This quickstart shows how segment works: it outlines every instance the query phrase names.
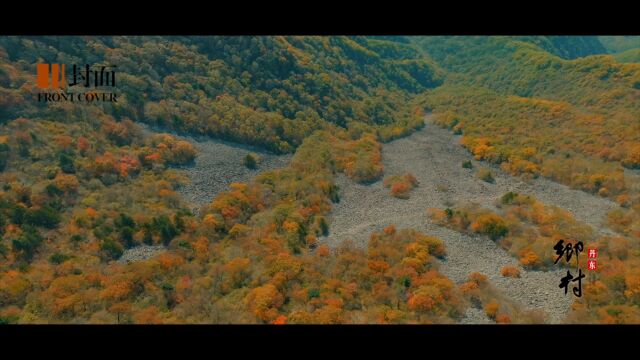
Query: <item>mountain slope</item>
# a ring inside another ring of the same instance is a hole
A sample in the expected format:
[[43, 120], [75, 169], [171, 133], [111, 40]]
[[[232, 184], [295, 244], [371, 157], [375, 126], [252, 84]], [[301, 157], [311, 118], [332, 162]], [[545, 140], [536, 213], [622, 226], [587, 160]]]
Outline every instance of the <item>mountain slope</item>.
[[118, 66], [118, 89], [121, 93], [120, 102], [102, 110], [120, 120], [125, 117], [178, 131], [201, 134], [258, 145], [280, 152], [290, 152], [313, 130], [337, 125], [344, 128], [353, 122], [355, 128], [370, 127], [386, 139], [408, 132], [421, 122], [413, 117], [407, 104], [409, 95], [437, 86], [442, 82], [442, 73], [435, 64], [421, 58], [411, 46], [379, 39], [339, 37], [168, 37], [29, 38], [5, 37], [0, 40], [4, 62], [4, 94], [14, 102], [1, 110], [8, 111], [4, 119], [27, 114], [47, 115], [47, 109], [32, 109], [28, 91], [19, 91], [20, 86], [29, 86], [37, 61], [104, 63]]

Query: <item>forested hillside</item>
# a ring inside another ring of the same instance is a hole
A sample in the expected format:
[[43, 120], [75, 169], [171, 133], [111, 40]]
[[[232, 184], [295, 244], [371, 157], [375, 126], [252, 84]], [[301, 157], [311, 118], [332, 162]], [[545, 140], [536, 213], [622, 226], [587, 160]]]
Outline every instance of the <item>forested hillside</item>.
[[[600, 277], [568, 320], [594, 322], [638, 322], [640, 287], [640, 187], [637, 171], [640, 166], [640, 68], [631, 55], [606, 55], [607, 49], [596, 37], [138, 37], [0, 37], [0, 323], [423, 323], [460, 321], [468, 307], [482, 299], [496, 322], [531, 322], [538, 318], [503, 301], [482, 274], [470, 274], [467, 283], [455, 284], [437, 269], [447, 250], [441, 239], [415, 230], [390, 227], [372, 234], [365, 250], [346, 243], [333, 249], [319, 241], [331, 231], [328, 216], [341, 195], [335, 179], [341, 173], [362, 185], [383, 179], [382, 144], [424, 127], [425, 112], [434, 112], [436, 123], [462, 136], [462, 143], [476, 159], [494, 163], [513, 176], [544, 177], [617, 202], [622, 208], [606, 215], [616, 237], [598, 239], [607, 258]], [[178, 191], [188, 180], [181, 168], [191, 165], [198, 154], [193, 145], [175, 134], [192, 134], [257, 146], [278, 153], [295, 153], [289, 167], [261, 173], [249, 183], [234, 183], [195, 215]], [[36, 66], [40, 63], [117, 65], [117, 103], [36, 102]], [[162, 255], [128, 264], [118, 261], [124, 251], [144, 244], [164, 247]], [[533, 241], [523, 233], [529, 229], [513, 220], [508, 227], [522, 232], [506, 240]], [[536, 222], [550, 228], [571, 218], [563, 213], [559, 218]], [[457, 215], [493, 217], [488, 212], [459, 209]], [[548, 211], [532, 199], [526, 211]], [[503, 239], [502, 246], [520, 258], [517, 248]], [[151, 136], [141, 129], [143, 123], [160, 132]], [[549, 265], [547, 258], [540, 260], [540, 269]], [[514, 204], [508, 212], [525, 211]], [[535, 256], [549, 256], [546, 248]]]
[[498, 164], [507, 173], [533, 178], [543, 176], [575, 188], [614, 200], [621, 206], [607, 215], [610, 226], [618, 231], [616, 236], [600, 238], [597, 243], [606, 248], [615, 243], [625, 248], [624, 256], [607, 253], [609, 264], [603, 266], [600, 281], [586, 288], [590, 293], [571, 317], [575, 321], [638, 322], [637, 280], [640, 274], [638, 244], [640, 237], [640, 179], [636, 170], [640, 167], [640, 64], [618, 62], [612, 55], [596, 55], [569, 60], [552, 54], [562, 54], [560, 50], [543, 51], [544, 46], [535, 46], [536, 42], [515, 38], [458, 38], [426, 38], [415, 41], [432, 55], [442, 67], [451, 71], [448, 84], [422, 95], [425, 104], [439, 114], [436, 123], [462, 135], [461, 143], [478, 159]]
[[35, 73], [35, 63], [40, 60], [52, 62], [104, 63], [118, 65], [119, 88], [123, 95], [118, 104], [103, 110], [117, 119], [125, 117], [175, 130], [209, 135], [263, 146], [278, 152], [290, 152], [315, 130], [336, 125], [346, 127], [351, 123], [357, 123], [353, 131], [369, 126], [386, 139], [397, 137], [420, 125], [407, 106], [408, 96], [438, 85], [442, 82], [442, 72], [430, 61], [418, 55], [416, 50], [402, 43], [375, 39], [338, 37], [287, 37], [95, 38], [64, 37], [58, 38], [11, 38], [2, 38], [4, 69], [6, 100], [13, 99], [7, 117], [28, 113], [46, 116], [50, 114], [30, 107], [31, 101], [24, 101], [30, 94], [22, 86], [30, 86], [29, 76]]

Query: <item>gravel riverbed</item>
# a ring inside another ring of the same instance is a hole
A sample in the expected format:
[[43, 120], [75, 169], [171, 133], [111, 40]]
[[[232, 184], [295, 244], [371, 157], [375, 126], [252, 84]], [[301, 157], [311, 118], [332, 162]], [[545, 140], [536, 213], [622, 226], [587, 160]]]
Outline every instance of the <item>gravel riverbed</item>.
[[[255, 147], [204, 137], [170, 134], [174, 137], [191, 142], [198, 152], [193, 165], [180, 167], [188, 177], [190, 182], [179, 189], [179, 193], [191, 206], [191, 210], [197, 214], [202, 206], [212, 201], [215, 196], [221, 192], [229, 189], [229, 185], [234, 182], [248, 182], [258, 173], [287, 166], [291, 159], [292, 154], [280, 155], [271, 153]], [[151, 246], [143, 245], [126, 250], [118, 261], [124, 263], [146, 260], [166, 250], [163, 246]], [[258, 160], [256, 169], [250, 169], [243, 165], [243, 159], [249, 152], [257, 155]], [[145, 124], [139, 124], [146, 136], [164, 132], [157, 129], [153, 129]]]
[[[231, 183], [238, 182], [248, 182], [259, 173], [287, 166], [292, 158], [292, 154], [275, 154], [257, 147], [226, 141], [201, 136], [179, 135], [171, 133], [173, 137], [191, 142], [198, 152], [193, 165], [180, 167], [186, 174], [191, 182], [178, 190], [186, 201], [191, 204], [191, 210], [197, 213], [202, 206], [211, 202], [216, 195], [223, 191], [228, 190]], [[256, 169], [250, 169], [243, 165], [243, 158], [250, 153], [257, 155], [258, 160]], [[147, 135], [163, 132], [143, 124], [142, 128]]]
[[[385, 168], [385, 176], [412, 172], [420, 183], [407, 200], [392, 197], [380, 181], [367, 185], [358, 184], [341, 175], [337, 179], [341, 197], [340, 203], [334, 205], [330, 218], [330, 235], [319, 240], [334, 248], [347, 239], [365, 248], [370, 234], [392, 224], [399, 228], [413, 228], [443, 239], [448, 255], [440, 264], [440, 271], [457, 283], [462, 283], [471, 272], [480, 272], [488, 276], [492, 284], [511, 300], [528, 309], [542, 309], [547, 313], [549, 322], [558, 323], [563, 320], [573, 299], [558, 288], [559, 279], [564, 275], [561, 270], [547, 271], [528, 271], [517, 265], [518, 261], [488, 238], [465, 234], [433, 224], [425, 214], [428, 207], [449, 207], [457, 203], [474, 202], [495, 210], [495, 200], [508, 191], [532, 195], [544, 203], [560, 207], [568, 211], [578, 220], [588, 224], [599, 234], [614, 234], [604, 224], [606, 213], [618, 206], [611, 201], [579, 191], [543, 178], [525, 180], [505, 174], [497, 166], [476, 161], [459, 143], [459, 137], [430, 123], [429, 114], [425, 119], [426, 127], [407, 137], [383, 145], [383, 161]], [[192, 142], [198, 151], [194, 164], [183, 168], [191, 182], [179, 190], [196, 214], [201, 206], [208, 203], [220, 192], [226, 190], [232, 182], [247, 182], [260, 172], [287, 166], [292, 155], [276, 155], [257, 148], [208, 138], [173, 135]], [[161, 246], [140, 246], [126, 251], [119, 261], [125, 263], [150, 258], [166, 250]], [[491, 323], [480, 309], [469, 308], [461, 323]], [[481, 166], [491, 168], [496, 183], [487, 183], [475, 177], [477, 169]], [[521, 278], [505, 278], [500, 275], [500, 269], [506, 265], [515, 265], [521, 269]], [[259, 160], [257, 169], [249, 169], [243, 166], [243, 159], [249, 151], [258, 154]], [[473, 169], [462, 168], [462, 162], [472, 161]], [[152, 133], [151, 129], [145, 127], [145, 132]]]
[[[445, 243], [448, 256], [441, 262], [440, 271], [457, 283], [462, 283], [471, 272], [480, 272], [488, 276], [491, 282], [510, 299], [529, 309], [542, 309], [547, 313], [549, 322], [558, 323], [563, 320], [573, 300], [570, 294], [566, 296], [558, 286], [560, 278], [564, 275], [561, 270], [547, 271], [527, 271], [518, 265], [518, 260], [510, 255], [487, 237], [468, 235], [433, 224], [425, 214], [428, 207], [444, 208], [456, 203], [475, 202], [494, 210], [494, 203], [500, 196], [509, 191], [533, 195], [542, 202], [566, 209], [577, 219], [590, 225], [600, 234], [613, 233], [603, 223], [606, 213], [618, 205], [610, 201], [542, 178], [526, 181], [503, 173], [498, 167], [476, 161], [459, 143], [459, 137], [430, 123], [427, 117], [426, 126], [408, 137], [396, 140], [383, 146], [383, 160], [386, 176], [393, 174], [413, 173], [421, 184], [410, 193], [410, 198], [405, 200], [392, 197], [381, 181], [368, 185], [357, 184], [342, 175], [338, 177], [337, 184], [340, 188], [341, 202], [334, 205], [330, 218], [330, 235], [319, 240], [334, 248], [346, 240], [352, 240], [356, 246], [365, 247], [371, 232], [380, 231], [388, 225], [393, 224], [398, 228], [413, 228], [441, 238]], [[474, 177], [479, 166], [490, 167], [496, 183], [487, 183]], [[501, 276], [500, 271], [504, 265], [515, 265], [521, 269], [521, 278], [506, 278]], [[489, 321], [483, 314], [471, 309], [462, 323], [480, 323]], [[473, 164], [473, 169], [464, 169], [461, 164], [469, 159]]]

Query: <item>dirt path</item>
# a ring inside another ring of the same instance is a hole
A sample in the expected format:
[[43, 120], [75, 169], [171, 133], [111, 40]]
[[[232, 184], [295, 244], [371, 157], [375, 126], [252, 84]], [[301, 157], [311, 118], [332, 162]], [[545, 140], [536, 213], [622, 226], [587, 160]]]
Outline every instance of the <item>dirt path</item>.
[[[330, 235], [320, 240], [334, 247], [350, 238], [356, 245], [364, 247], [371, 232], [381, 230], [390, 223], [399, 228], [414, 228], [439, 237], [445, 242], [448, 254], [447, 259], [441, 263], [440, 270], [454, 281], [459, 283], [465, 280], [469, 273], [476, 271], [486, 274], [494, 285], [512, 299], [526, 308], [545, 310], [549, 316], [549, 321], [553, 323], [561, 322], [573, 300], [571, 296], [565, 296], [557, 284], [563, 275], [561, 270], [545, 272], [521, 270], [521, 279], [505, 278], [500, 275], [500, 269], [507, 264], [517, 265], [518, 261], [486, 237], [465, 235], [433, 224], [426, 216], [426, 209], [430, 207], [446, 207], [458, 202], [476, 202], [492, 209], [496, 199], [506, 192], [511, 191], [532, 195], [543, 202], [561, 207], [571, 212], [577, 219], [590, 225], [601, 234], [611, 232], [603, 224], [604, 215], [617, 205], [613, 202], [578, 191], [545, 179], [538, 179], [528, 182], [505, 174], [496, 167], [475, 161], [459, 143], [459, 137], [430, 123], [428, 117], [426, 127], [410, 136], [384, 145], [383, 158], [386, 175], [412, 172], [420, 182], [420, 186], [414, 190], [407, 201], [391, 197], [380, 181], [370, 185], [359, 185], [340, 175], [336, 183], [340, 186], [341, 201], [334, 206], [331, 217]], [[478, 166], [491, 167], [496, 181], [493, 185], [482, 181], [475, 177]], [[483, 314], [474, 309], [469, 311], [463, 322], [477, 323], [487, 321]], [[475, 169], [463, 169], [461, 163], [467, 160], [472, 160]]]

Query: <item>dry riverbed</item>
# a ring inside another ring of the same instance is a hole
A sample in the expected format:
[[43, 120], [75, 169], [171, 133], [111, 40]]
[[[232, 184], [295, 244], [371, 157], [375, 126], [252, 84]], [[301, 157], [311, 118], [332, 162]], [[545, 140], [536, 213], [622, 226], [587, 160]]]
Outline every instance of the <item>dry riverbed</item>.
[[[231, 183], [238, 182], [248, 182], [259, 173], [287, 166], [292, 158], [292, 154], [278, 155], [257, 147], [200, 136], [178, 135], [171, 133], [173, 137], [191, 142], [197, 150], [197, 155], [193, 164], [181, 167], [191, 182], [178, 190], [183, 197], [192, 207], [192, 211], [197, 212], [201, 206], [211, 202], [216, 195], [223, 191], [228, 190]], [[243, 165], [243, 158], [250, 153], [257, 155], [258, 160], [256, 169], [250, 169]], [[143, 131], [148, 135], [163, 132], [142, 124]]]
[[[459, 137], [430, 123], [427, 118], [426, 127], [407, 137], [383, 145], [383, 159], [386, 175], [412, 172], [420, 183], [407, 200], [392, 197], [380, 181], [370, 185], [358, 184], [341, 175], [337, 180], [341, 196], [341, 202], [334, 205], [331, 215], [330, 235], [320, 240], [333, 248], [346, 240], [352, 240], [356, 246], [366, 247], [370, 234], [392, 224], [399, 228], [413, 228], [441, 238], [445, 243], [448, 255], [441, 263], [440, 271], [455, 282], [461, 284], [471, 272], [480, 272], [488, 276], [491, 282], [510, 299], [529, 309], [543, 309], [548, 315], [549, 322], [557, 323], [562, 321], [574, 299], [558, 288], [560, 278], [564, 275], [561, 270], [549, 271], [528, 271], [518, 266], [518, 261], [485, 236], [467, 235], [433, 224], [425, 214], [428, 207], [445, 208], [457, 203], [474, 202], [495, 210], [494, 203], [500, 196], [509, 191], [533, 195], [542, 202], [566, 209], [577, 219], [590, 225], [599, 233], [612, 233], [603, 223], [605, 214], [618, 205], [612, 202], [541, 178], [527, 181], [503, 173], [498, 167], [478, 162], [459, 144]], [[470, 309], [462, 323], [479, 323], [489, 321], [480, 310]], [[487, 183], [474, 176], [479, 166], [490, 167], [496, 183]], [[504, 265], [517, 265], [521, 271], [521, 278], [504, 278], [499, 272]], [[473, 169], [464, 169], [461, 164], [469, 159], [473, 164]]]
[[[204, 137], [199, 137], [171, 134], [174, 137], [191, 142], [197, 150], [197, 155], [193, 164], [181, 167], [189, 179], [190, 183], [178, 189], [181, 195], [191, 206], [191, 210], [197, 214], [200, 207], [211, 202], [216, 195], [223, 191], [228, 190], [231, 183], [238, 182], [248, 182], [260, 172], [281, 168], [287, 166], [291, 159], [292, 155], [277, 155], [255, 147]], [[149, 247], [139, 246], [125, 250], [119, 261], [125, 263], [147, 259], [157, 255], [166, 249], [162, 246]], [[250, 169], [243, 165], [243, 158], [250, 153], [257, 155], [258, 160], [256, 169]], [[146, 136], [162, 132], [141, 123], [142, 128]]]

